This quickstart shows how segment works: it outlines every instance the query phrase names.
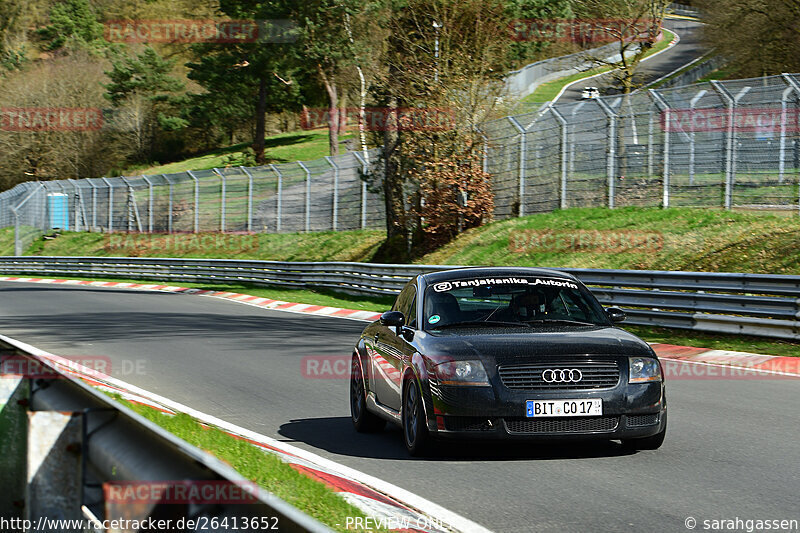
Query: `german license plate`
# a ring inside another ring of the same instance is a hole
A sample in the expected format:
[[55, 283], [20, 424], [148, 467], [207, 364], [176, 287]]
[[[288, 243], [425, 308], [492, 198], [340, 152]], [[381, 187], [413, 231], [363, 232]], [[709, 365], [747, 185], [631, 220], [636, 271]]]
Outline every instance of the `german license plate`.
[[592, 416], [600, 416], [603, 414], [602, 407], [602, 399], [560, 399], [556, 400], [526, 400], [526, 417], [569, 417]]

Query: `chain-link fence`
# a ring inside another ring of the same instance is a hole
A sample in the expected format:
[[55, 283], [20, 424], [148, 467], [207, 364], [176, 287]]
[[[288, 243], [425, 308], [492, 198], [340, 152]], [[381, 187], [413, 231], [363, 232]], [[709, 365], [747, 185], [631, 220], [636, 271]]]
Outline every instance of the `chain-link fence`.
[[[545, 106], [535, 112], [508, 117], [483, 125], [486, 151], [484, 166], [493, 177], [496, 219], [582, 206], [681, 206], [797, 210], [800, 215], [800, 74], [707, 83]], [[156, 175], [24, 183], [0, 194], [0, 228], [13, 232], [16, 255], [45, 230], [57, 228], [81, 231], [188, 232], [278, 232], [374, 229], [385, 227], [385, 205], [380, 191], [379, 150], [370, 151], [367, 158], [359, 151], [313, 161], [254, 167], [225, 168]]]
[[385, 207], [381, 196], [367, 185], [371, 171], [368, 161], [376, 162], [379, 153], [374, 150], [367, 154], [353, 152], [312, 161], [251, 167], [220, 168], [175, 173], [106, 178], [24, 183], [0, 194], [0, 228], [14, 228], [15, 255], [19, 255], [33, 240], [49, 229], [63, 229], [77, 231], [174, 233], [223, 232], [283, 232], [370, 229], [385, 227]]
[[494, 178], [497, 218], [549, 211], [557, 207], [602, 206], [677, 206], [800, 209], [798, 174], [800, 167], [800, 77], [794, 74], [750, 79], [707, 83], [545, 106], [537, 112], [507, 118], [488, 124], [485, 130], [488, 140], [488, 167]]

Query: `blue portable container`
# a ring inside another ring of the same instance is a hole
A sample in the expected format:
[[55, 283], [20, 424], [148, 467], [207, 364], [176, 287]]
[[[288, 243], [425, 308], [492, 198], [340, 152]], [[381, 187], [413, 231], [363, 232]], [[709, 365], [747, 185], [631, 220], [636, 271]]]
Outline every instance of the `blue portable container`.
[[65, 230], [69, 228], [69, 220], [68, 197], [66, 194], [60, 193], [50, 193], [47, 198], [48, 202], [48, 209], [50, 229], [60, 229]]

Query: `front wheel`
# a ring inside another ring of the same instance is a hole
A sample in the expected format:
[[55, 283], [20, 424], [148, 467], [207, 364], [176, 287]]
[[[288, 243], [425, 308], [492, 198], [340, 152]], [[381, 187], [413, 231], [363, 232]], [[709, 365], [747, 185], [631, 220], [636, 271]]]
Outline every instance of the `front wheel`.
[[410, 455], [415, 456], [419, 456], [425, 454], [430, 448], [430, 437], [427, 426], [424, 410], [422, 404], [423, 400], [421, 392], [415, 379], [412, 377], [406, 380], [403, 397], [402, 424], [404, 439], [406, 447]]
[[623, 439], [622, 442], [623, 446], [631, 450], [654, 450], [660, 448], [665, 439], [667, 424], [667, 414], [665, 410], [663, 417], [663, 429], [656, 434], [648, 437], [641, 438]]
[[368, 433], [381, 431], [385, 426], [385, 421], [367, 410], [366, 403], [365, 381], [360, 359], [354, 354], [352, 359], [351, 368], [350, 391], [350, 400], [351, 418], [356, 431], [362, 433]]

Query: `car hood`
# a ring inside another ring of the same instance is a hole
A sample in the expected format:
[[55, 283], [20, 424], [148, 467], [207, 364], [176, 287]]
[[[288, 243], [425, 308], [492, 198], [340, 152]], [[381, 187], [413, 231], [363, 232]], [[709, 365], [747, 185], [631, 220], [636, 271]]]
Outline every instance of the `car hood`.
[[655, 354], [648, 344], [634, 335], [616, 327], [572, 327], [529, 330], [476, 329], [444, 332], [433, 335], [429, 333], [419, 336], [419, 348], [422, 353], [429, 356], [448, 356], [456, 358], [473, 357], [493, 357], [498, 364], [536, 357], [555, 357], [567, 355], [642, 355], [651, 356]]

